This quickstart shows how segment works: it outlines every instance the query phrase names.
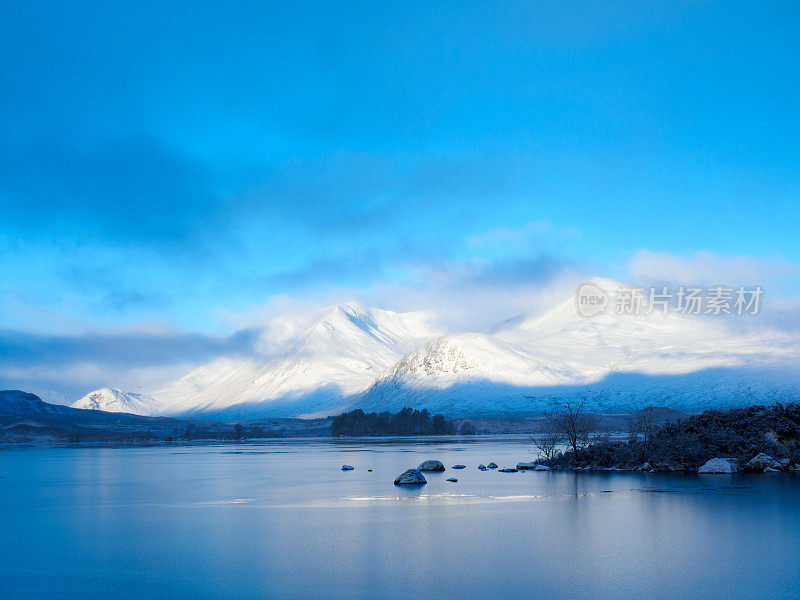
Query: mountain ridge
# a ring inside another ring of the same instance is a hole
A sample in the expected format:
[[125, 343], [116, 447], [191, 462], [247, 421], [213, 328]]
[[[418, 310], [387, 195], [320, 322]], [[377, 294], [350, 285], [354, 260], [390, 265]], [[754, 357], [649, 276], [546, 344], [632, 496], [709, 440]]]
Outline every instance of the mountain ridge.
[[[529, 414], [542, 411], [568, 395], [584, 394], [594, 410], [635, 410], [654, 403], [682, 410], [736, 406], [776, 398], [799, 400], [797, 358], [800, 354], [800, 341], [784, 334], [738, 334], [730, 331], [718, 320], [650, 309], [646, 296], [634, 291], [643, 309], [632, 316], [609, 311], [587, 318], [579, 314], [574, 294], [538, 316], [518, 315], [484, 332], [446, 333], [434, 326], [426, 313], [399, 313], [350, 303], [326, 308], [304, 317], [278, 318], [276, 326], [263, 332], [264, 355], [218, 358], [197, 368], [154, 394], [157, 400], [152, 414], [208, 419], [246, 419], [266, 417], [324, 417], [357, 407], [372, 410], [398, 410], [405, 405], [458, 415]], [[626, 285], [608, 279], [591, 279], [590, 283], [607, 294]]]

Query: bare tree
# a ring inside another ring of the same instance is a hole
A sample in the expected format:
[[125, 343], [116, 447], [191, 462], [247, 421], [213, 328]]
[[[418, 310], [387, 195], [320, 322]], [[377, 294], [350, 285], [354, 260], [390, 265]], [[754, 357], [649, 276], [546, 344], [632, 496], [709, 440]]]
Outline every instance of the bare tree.
[[648, 407], [632, 415], [629, 423], [630, 435], [632, 441], [641, 442], [641, 459], [643, 462], [647, 459], [648, 445], [651, 440], [653, 434], [657, 428], [655, 409], [652, 407]]
[[596, 418], [583, 412], [584, 404], [583, 400], [567, 400], [560, 409], [552, 413], [551, 420], [553, 430], [561, 434], [573, 451], [573, 459], [577, 464], [580, 453], [587, 445], [592, 433], [596, 427]]
[[558, 452], [558, 446], [562, 443], [563, 437], [561, 433], [552, 427], [552, 417], [549, 415], [545, 415], [546, 423], [545, 431], [531, 438], [539, 452], [539, 456], [543, 458], [544, 462], [549, 466], [553, 466], [553, 462]]

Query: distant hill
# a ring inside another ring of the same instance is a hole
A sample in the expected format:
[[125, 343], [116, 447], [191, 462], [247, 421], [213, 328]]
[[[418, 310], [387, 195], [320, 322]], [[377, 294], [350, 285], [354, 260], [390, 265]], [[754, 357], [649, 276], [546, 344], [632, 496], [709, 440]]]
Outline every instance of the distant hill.
[[108, 412], [97, 409], [81, 409], [45, 403], [36, 395], [17, 390], [0, 391], [0, 442], [12, 443], [62, 442], [77, 443], [109, 441], [114, 442], [169, 440], [225, 439], [324, 436], [329, 435], [330, 420], [266, 419], [245, 424], [201, 422], [163, 417], [150, 417], [117, 412]]
[[82, 441], [163, 439], [174, 435], [177, 436], [186, 429], [186, 424], [178, 420], [160, 417], [156, 418], [123, 413], [111, 413], [98, 410], [84, 410], [60, 405], [48, 404], [35, 395], [17, 390], [0, 391], [0, 438], [4, 441], [38, 441], [43, 440]]

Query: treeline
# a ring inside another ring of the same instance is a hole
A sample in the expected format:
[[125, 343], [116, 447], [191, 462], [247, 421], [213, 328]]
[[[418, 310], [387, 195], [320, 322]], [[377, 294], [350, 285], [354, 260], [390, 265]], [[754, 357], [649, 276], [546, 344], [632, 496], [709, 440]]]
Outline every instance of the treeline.
[[260, 426], [244, 426], [241, 424], [236, 424], [229, 430], [223, 430], [218, 427], [214, 428], [209, 428], [201, 427], [193, 423], [189, 423], [182, 434], [175, 432], [174, 440], [204, 440], [208, 439], [229, 440], [257, 439], [264, 438], [281, 438], [285, 436], [284, 430], [268, 430]]
[[565, 468], [585, 467], [594, 468], [635, 468], [647, 462], [656, 470], [694, 470], [712, 457], [723, 457], [745, 462], [762, 451], [776, 459], [787, 459], [800, 464], [800, 404], [780, 404], [723, 410], [712, 410], [660, 424], [656, 422], [654, 409], [650, 408], [638, 412], [631, 419], [627, 439], [613, 439], [608, 433], [597, 430], [592, 416], [584, 414], [581, 403], [568, 403], [564, 407], [548, 416], [548, 425], [542, 434], [534, 438], [542, 462], [551, 466]]
[[[338, 415], [334, 419], [331, 425], [331, 435], [336, 436], [370, 436], [393, 435], [446, 435], [456, 433], [456, 425], [441, 414], [431, 415], [427, 409], [419, 410], [413, 410], [409, 408], [404, 408], [394, 415], [388, 412], [375, 413], [366, 413], [362, 410], [358, 409]], [[463, 433], [474, 433], [474, 428]]]

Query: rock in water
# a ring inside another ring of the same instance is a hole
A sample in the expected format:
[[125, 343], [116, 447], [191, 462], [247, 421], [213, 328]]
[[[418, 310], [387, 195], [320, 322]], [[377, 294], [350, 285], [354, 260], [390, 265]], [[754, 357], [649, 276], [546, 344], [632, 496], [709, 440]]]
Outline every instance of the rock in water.
[[485, 470], [487, 469], [486, 465], [482, 464], [479, 464], [478, 467], [479, 470]]
[[496, 463], [492, 462], [490, 462], [487, 466], [487, 468], [492, 469], [498, 468], [498, 466]]
[[535, 470], [537, 466], [538, 465], [534, 462], [521, 462], [516, 465], [517, 470]]
[[539, 464], [535, 466], [535, 471], [549, 471], [552, 469], [548, 466], [540, 464]]
[[419, 471], [436, 472], [445, 471], [445, 468], [442, 462], [437, 460], [426, 460], [421, 463], [418, 468]]
[[698, 473], [705, 474], [724, 474], [737, 472], [737, 468], [732, 462], [727, 459], [721, 458], [712, 458], [698, 469]]
[[347, 471], [354, 470], [354, 467], [349, 465], [343, 465], [341, 469], [343, 471]]
[[500, 471], [498, 472], [509, 473], [518, 472], [518, 469], [514, 468], [503, 468], [498, 470]]
[[455, 465], [454, 465], [450, 468], [455, 469], [462, 469], [466, 468], [465, 465], [459, 464]]
[[445, 481], [452, 482], [458, 482], [458, 479], [456, 478], [449, 478]]
[[422, 473], [419, 469], [408, 469], [394, 480], [394, 485], [419, 485], [426, 484], [427, 481]]
[[764, 453], [760, 453], [744, 465], [744, 469], [750, 471], [765, 471], [768, 467], [777, 470], [781, 469], [780, 463], [770, 456]]

